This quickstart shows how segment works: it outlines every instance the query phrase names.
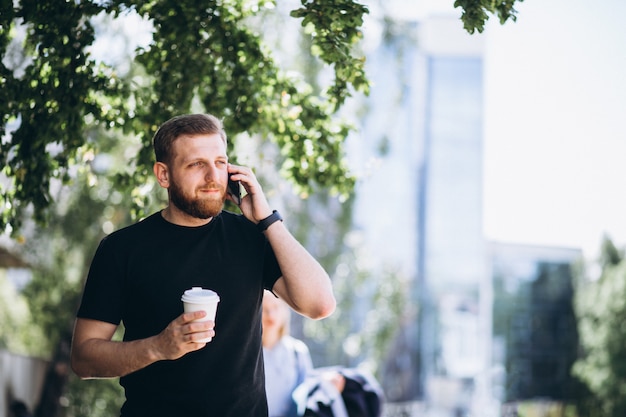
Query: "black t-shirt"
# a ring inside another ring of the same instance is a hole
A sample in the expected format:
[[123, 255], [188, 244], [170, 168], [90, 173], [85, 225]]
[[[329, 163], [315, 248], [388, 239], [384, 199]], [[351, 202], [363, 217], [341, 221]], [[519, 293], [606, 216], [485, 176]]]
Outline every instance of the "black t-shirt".
[[201, 287], [214, 290], [220, 297], [215, 323], [215, 337], [206, 347], [173, 361], [161, 361], [119, 379], [126, 392], [126, 401], [122, 409], [122, 417], [152, 416], [267, 417], [261, 342], [261, 307], [264, 288], [271, 289], [281, 272], [271, 247], [262, 233], [244, 216], [223, 212], [205, 226], [188, 228], [166, 222], [158, 212], [136, 224], [117, 231], [103, 239], [93, 259], [77, 316], [117, 324], [123, 322], [125, 329], [124, 341], [136, 340], [157, 334], [184, 311], [180, 296], [190, 287]]

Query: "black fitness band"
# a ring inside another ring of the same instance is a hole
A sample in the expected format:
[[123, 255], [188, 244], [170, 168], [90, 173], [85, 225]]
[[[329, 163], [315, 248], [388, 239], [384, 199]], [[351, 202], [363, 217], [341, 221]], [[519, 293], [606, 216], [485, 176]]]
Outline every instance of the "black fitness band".
[[259, 222], [257, 226], [260, 232], [264, 232], [269, 226], [278, 221], [283, 221], [282, 217], [277, 210], [273, 210], [272, 214], [267, 217]]

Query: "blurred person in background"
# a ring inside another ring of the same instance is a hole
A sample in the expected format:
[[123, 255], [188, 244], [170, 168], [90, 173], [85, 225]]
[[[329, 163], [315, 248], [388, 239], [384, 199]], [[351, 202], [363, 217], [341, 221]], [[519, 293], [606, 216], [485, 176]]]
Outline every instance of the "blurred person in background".
[[[269, 291], [265, 291], [262, 306], [262, 321], [263, 331], [262, 340], [265, 369], [265, 382], [269, 413], [269, 417], [300, 417], [304, 416], [341, 417], [352, 417], [342, 395], [347, 382], [341, 367], [333, 367], [314, 369], [309, 349], [304, 342], [291, 336], [289, 331], [290, 317], [290, 309], [288, 305]], [[354, 416], [367, 417], [365, 413]]]
[[263, 331], [262, 340], [265, 370], [266, 389], [269, 413], [269, 417], [293, 417], [297, 416], [296, 404], [292, 398], [293, 390], [304, 381], [306, 377], [313, 367], [310, 353], [308, 347], [301, 341], [289, 335], [290, 310], [288, 305], [268, 291], [265, 291], [262, 307], [262, 319]]

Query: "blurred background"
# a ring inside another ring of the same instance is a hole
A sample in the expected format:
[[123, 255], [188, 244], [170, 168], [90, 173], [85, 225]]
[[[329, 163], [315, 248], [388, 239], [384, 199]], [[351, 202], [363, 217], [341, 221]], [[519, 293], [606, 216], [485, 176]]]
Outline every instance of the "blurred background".
[[[626, 175], [626, 25], [626, 3], [621, 0], [548, 0], [517, 3], [517, 21], [501, 25], [492, 17], [483, 33], [467, 34], [451, 1], [365, 1], [370, 10], [363, 27], [362, 51], [372, 86], [369, 96], [354, 95], [341, 110], [341, 116], [358, 127], [347, 140], [346, 156], [357, 181], [353, 197], [343, 202], [321, 190], [304, 201], [275, 172], [273, 148], [260, 148], [254, 141], [237, 141], [237, 160], [252, 165], [267, 182], [272, 203], [286, 213], [292, 231], [329, 268], [340, 306], [333, 316], [319, 323], [293, 317], [292, 333], [309, 344], [315, 366], [340, 365], [371, 370], [385, 391], [385, 416], [626, 416], [626, 369], [622, 317], [626, 317], [626, 261], [626, 197], [623, 192]], [[3, 235], [0, 263], [0, 415], [7, 417], [10, 400], [21, 399], [32, 411], [47, 398], [60, 402], [59, 416], [110, 416], [123, 399], [115, 381], [78, 382], [62, 365], [69, 346], [58, 343], [72, 329], [54, 324], [71, 321], [75, 310], [59, 308], [83, 289], [77, 266], [89, 261], [97, 240], [83, 241], [80, 254], [68, 249], [77, 234], [86, 240], [93, 221], [86, 209], [110, 213], [92, 234], [111, 231], [130, 222], [122, 209], [112, 207], [123, 197], [86, 183], [72, 193], [83, 193], [77, 208], [61, 200], [62, 215], [46, 232], [27, 225], [22, 243]], [[103, 35], [92, 51], [101, 60], [123, 68], [136, 47], [149, 42], [150, 24], [130, 14], [124, 22], [102, 19], [95, 23]], [[296, 32], [299, 23], [276, 18], [279, 23], [264, 21], [264, 35], [285, 65], [298, 65], [297, 45], [280, 34]], [[93, 160], [103, 168], [124, 163], [123, 150], [112, 143], [108, 156]], [[293, 2], [278, 2], [278, 16], [298, 6]], [[40, 311], [27, 301], [39, 296]]]

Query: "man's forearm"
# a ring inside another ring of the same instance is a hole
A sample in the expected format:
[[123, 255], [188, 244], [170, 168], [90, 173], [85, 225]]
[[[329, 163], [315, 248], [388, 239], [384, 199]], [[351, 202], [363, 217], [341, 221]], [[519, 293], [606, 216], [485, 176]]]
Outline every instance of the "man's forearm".
[[73, 371], [82, 379], [95, 378], [106, 378], [121, 377], [141, 369], [161, 359], [153, 347], [152, 338], [139, 340], [127, 342], [111, 341], [99, 339], [92, 339], [84, 341], [80, 346], [73, 346], [71, 363]]
[[202, 311], [194, 311], [188, 313], [184, 313], [175, 319], [159, 334], [140, 340], [121, 342], [111, 340], [117, 326], [109, 323], [95, 320], [78, 318], [75, 325], [71, 357], [72, 370], [81, 378], [100, 378], [119, 377], [132, 373], [160, 360], [172, 360], [180, 358], [190, 352], [201, 349], [206, 346], [205, 338], [215, 336], [213, 320], [196, 321], [205, 317], [206, 313]]

